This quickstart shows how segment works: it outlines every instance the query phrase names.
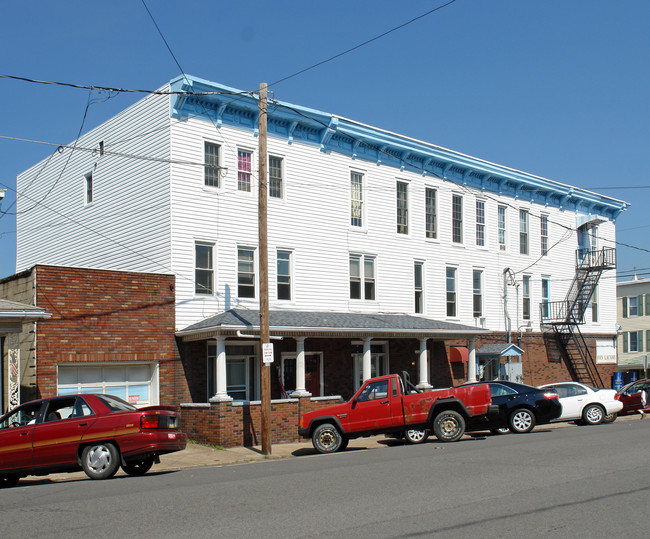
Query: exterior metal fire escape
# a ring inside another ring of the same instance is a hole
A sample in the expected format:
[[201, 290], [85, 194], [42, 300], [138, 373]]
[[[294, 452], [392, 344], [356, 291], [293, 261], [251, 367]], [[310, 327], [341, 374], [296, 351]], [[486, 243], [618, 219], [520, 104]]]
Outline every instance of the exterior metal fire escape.
[[580, 249], [576, 251], [576, 273], [565, 300], [554, 302], [545, 302], [540, 305], [542, 325], [551, 326], [554, 332], [559, 349], [568, 366], [574, 380], [589, 384], [597, 387], [605, 387], [588, 346], [578, 326], [584, 323], [584, 316], [602, 272], [616, 267], [616, 252], [614, 248], [591, 249]]

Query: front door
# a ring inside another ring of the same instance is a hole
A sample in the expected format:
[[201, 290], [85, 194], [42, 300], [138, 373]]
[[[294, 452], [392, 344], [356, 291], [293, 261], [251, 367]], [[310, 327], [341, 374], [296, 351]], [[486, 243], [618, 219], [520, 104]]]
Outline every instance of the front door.
[[348, 416], [349, 420], [348, 427], [349, 432], [361, 432], [381, 429], [391, 427], [393, 423], [391, 403], [391, 384], [392, 380], [377, 380], [379, 381], [368, 382], [352, 403]]
[[320, 374], [321, 370], [321, 358], [320, 354], [311, 354], [305, 353], [305, 389], [313, 396], [322, 396], [321, 387], [321, 378]]

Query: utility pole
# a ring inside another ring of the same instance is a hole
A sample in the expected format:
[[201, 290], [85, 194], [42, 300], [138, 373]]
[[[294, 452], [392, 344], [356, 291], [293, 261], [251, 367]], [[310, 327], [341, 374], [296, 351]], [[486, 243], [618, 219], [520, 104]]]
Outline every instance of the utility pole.
[[270, 383], [270, 372], [271, 366], [267, 359], [266, 348], [272, 348], [270, 341], [269, 318], [268, 263], [267, 222], [267, 83], [260, 83], [259, 94], [259, 189], [258, 215], [260, 284], [260, 341], [262, 349], [261, 366], [261, 420], [262, 454], [271, 456], [270, 418], [271, 414]]

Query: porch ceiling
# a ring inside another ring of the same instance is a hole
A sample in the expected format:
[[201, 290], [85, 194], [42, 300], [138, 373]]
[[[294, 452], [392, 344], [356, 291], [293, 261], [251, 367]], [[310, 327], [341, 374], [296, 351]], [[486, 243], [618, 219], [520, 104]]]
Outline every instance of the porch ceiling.
[[[405, 314], [346, 313], [319, 311], [269, 311], [270, 335], [285, 337], [310, 336], [351, 338], [349, 337], [402, 338], [406, 337], [447, 339], [452, 338], [468, 338], [490, 333], [490, 330]], [[260, 315], [259, 310], [232, 309], [204, 319], [177, 332], [185, 341], [200, 340], [217, 336], [236, 336], [238, 331], [247, 334], [259, 335]]]

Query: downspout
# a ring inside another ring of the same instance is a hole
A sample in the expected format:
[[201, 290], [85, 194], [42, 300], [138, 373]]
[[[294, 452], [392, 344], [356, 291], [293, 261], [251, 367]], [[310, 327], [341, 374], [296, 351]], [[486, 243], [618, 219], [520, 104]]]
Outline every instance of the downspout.
[[507, 287], [509, 278], [511, 282], [511, 284], [514, 283], [514, 275], [510, 268], [508, 267], [503, 270], [503, 290], [504, 312], [504, 316], [506, 325], [507, 335], [507, 341], [509, 345], [511, 342], [511, 319], [508, 310], [508, 294]]

